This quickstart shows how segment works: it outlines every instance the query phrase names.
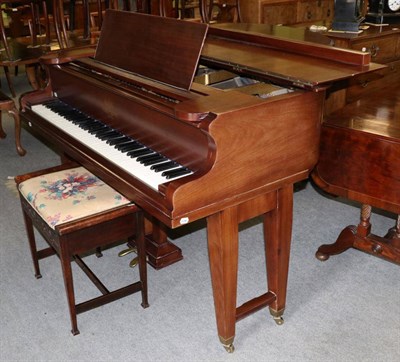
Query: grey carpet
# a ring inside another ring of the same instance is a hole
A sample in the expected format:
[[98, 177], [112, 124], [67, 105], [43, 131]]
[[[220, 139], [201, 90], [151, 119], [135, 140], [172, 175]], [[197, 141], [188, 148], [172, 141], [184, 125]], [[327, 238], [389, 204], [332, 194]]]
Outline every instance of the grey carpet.
[[[400, 267], [353, 249], [322, 263], [313, 256], [320, 244], [333, 242], [344, 226], [358, 222], [359, 211], [356, 205], [322, 195], [309, 184], [295, 194], [293, 236], [285, 322], [281, 327], [274, 323], [267, 310], [262, 310], [237, 323], [235, 344], [236, 350], [232, 355], [227, 354], [218, 341], [209, 272], [205, 226], [203, 221], [172, 232], [170, 237], [183, 251], [184, 257], [182, 261], [162, 270], [156, 271], [149, 267], [149, 308], [145, 310], [140, 307], [140, 296], [136, 294], [100, 308], [78, 315], [78, 323], [81, 334], [72, 337], [59, 260], [55, 256], [41, 261], [42, 279], [35, 280], [18, 198], [7, 186], [7, 177], [58, 164], [59, 158], [50, 148], [26, 131], [22, 131], [22, 142], [27, 151], [26, 157], [19, 157], [15, 151], [12, 121], [3, 114], [4, 127], [9, 136], [0, 142], [0, 279], [0, 361], [258, 361], [400, 361]], [[255, 220], [242, 226], [240, 236], [240, 260], [238, 305], [250, 298], [265, 292], [266, 284], [261, 221]], [[89, 255], [85, 259], [111, 289], [138, 278], [138, 270], [128, 268], [130, 257], [118, 258], [117, 253], [125, 247], [121, 244], [114, 248], [106, 250], [101, 260]], [[98, 294], [81, 272], [74, 267], [77, 297], [78, 301]], [[394, 216], [376, 212], [373, 216], [373, 232], [382, 236], [394, 224]], [[17, 88], [21, 93], [26, 87], [21, 74], [16, 80]], [[2, 79], [3, 91], [7, 91], [6, 82]], [[43, 240], [38, 236], [39, 244], [44, 245]]]

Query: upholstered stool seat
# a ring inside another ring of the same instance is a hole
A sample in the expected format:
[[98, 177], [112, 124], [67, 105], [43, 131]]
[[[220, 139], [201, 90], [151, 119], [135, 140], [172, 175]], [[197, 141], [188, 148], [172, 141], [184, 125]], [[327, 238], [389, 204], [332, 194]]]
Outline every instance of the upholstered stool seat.
[[[146, 260], [144, 244], [144, 224], [142, 212], [132, 203], [83, 167], [71, 165], [64, 165], [53, 168], [15, 177], [16, 178], [35, 271], [35, 277], [40, 278], [39, 260], [56, 253], [60, 258], [70, 314], [73, 335], [80, 333], [77, 327], [77, 314], [140, 291], [142, 295], [142, 304], [144, 308], [148, 306], [147, 295], [147, 283]], [[120, 289], [110, 292], [83, 261], [79, 254], [90, 252], [126, 239], [132, 244], [133, 238], [137, 248], [140, 280]], [[75, 298], [71, 265], [72, 259], [78, 264], [101, 292], [102, 296], [77, 304]], [[49, 245], [47, 249], [37, 250], [34, 234], [33, 225], [40, 232]]]

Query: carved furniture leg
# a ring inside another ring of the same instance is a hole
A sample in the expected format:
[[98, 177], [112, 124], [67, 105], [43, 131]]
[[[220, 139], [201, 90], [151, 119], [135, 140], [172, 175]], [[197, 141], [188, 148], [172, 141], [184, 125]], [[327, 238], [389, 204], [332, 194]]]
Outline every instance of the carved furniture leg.
[[400, 213], [397, 217], [396, 225], [388, 231], [387, 235], [384, 237], [390, 240], [392, 245], [400, 249]]
[[269, 307], [271, 314], [278, 325], [283, 324], [283, 320], [282, 315], [285, 309], [288, 275], [292, 225], [293, 197], [293, 185], [288, 185], [278, 191], [277, 207], [272, 211], [265, 214], [264, 223], [264, 228], [265, 248], [267, 269], [268, 291], [273, 293], [277, 298], [272, 302]]
[[316, 253], [317, 258], [322, 261], [329, 259], [330, 255], [336, 255], [341, 253], [354, 246], [354, 242], [356, 241], [356, 234], [362, 237], [366, 237], [370, 233], [371, 227], [370, 221], [371, 211], [371, 206], [363, 204], [361, 207], [360, 216], [360, 221], [357, 227], [353, 225], [347, 226], [340, 234], [335, 243], [327, 245], [320, 246]]
[[353, 225], [347, 226], [341, 233], [335, 243], [327, 245], [323, 245], [319, 247], [316, 256], [319, 260], [323, 261], [327, 260], [330, 256], [339, 254], [352, 247], [396, 263], [400, 263], [400, 240], [399, 235], [400, 225], [399, 217], [398, 215], [396, 226], [389, 230], [388, 234], [384, 237], [380, 237], [371, 233], [371, 225], [370, 220], [372, 207], [369, 205], [364, 204], [361, 206], [360, 221], [357, 227]]
[[12, 79], [10, 74], [9, 67], [7, 66], [3, 66], [3, 68], [6, 78], [11, 94], [14, 99], [16, 96], [16, 94]]
[[208, 248], [213, 292], [218, 332], [219, 338], [225, 349], [229, 352], [234, 352], [233, 342], [235, 334], [236, 308], [237, 282], [238, 258], [238, 219], [236, 207], [232, 207], [207, 217]]
[[36, 90], [37, 90], [40, 88], [39, 83], [37, 77], [37, 65], [35, 64], [30, 64], [25, 66], [25, 69], [28, 81], [33, 89]]
[[[19, 113], [17, 109], [13, 100], [6, 95], [0, 92], [0, 111], [6, 111], [13, 116], [15, 125], [15, 142], [17, 151], [20, 156], [26, 155], [26, 152], [21, 145], [20, 137], [21, 133], [21, 125]], [[3, 139], [6, 135], [2, 127], [2, 122], [0, 117], [0, 137]]]
[[331, 244], [326, 244], [319, 247], [316, 253], [316, 258], [322, 261], [328, 260], [331, 255], [336, 255], [341, 253], [352, 247], [355, 240], [356, 231], [356, 227], [354, 225], [350, 225], [343, 229], [335, 243]]
[[13, 106], [13, 108], [8, 111], [13, 117], [14, 118], [15, 126], [15, 141], [16, 149], [17, 151], [20, 156], [24, 156], [26, 154], [26, 150], [22, 147], [21, 142], [21, 125], [19, 113], [15, 106]]

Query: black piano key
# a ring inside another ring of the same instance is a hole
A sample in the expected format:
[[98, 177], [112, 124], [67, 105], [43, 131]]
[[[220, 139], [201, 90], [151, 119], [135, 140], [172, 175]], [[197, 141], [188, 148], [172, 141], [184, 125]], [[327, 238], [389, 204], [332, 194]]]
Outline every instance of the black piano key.
[[123, 144], [127, 142], [131, 142], [133, 140], [128, 137], [123, 135], [121, 135], [121, 137], [113, 139], [107, 140], [107, 144], [114, 146], [114, 145]]
[[92, 121], [94, 120], [89, 117], [84, 115], [78, 115], [71, 118], [68, 117], [68, 121], [69, 120], [73, 123], [77, 125], [78, 125], [85, 122]]
[[182, 168], [179, 168], [168, 171], [163, 172], [162, 175], [168, 179], [191, 173], [192, 172], [185, 167], [180, 167]]
[[168, 170], [172, 168], [177, 168], [175, 167], [179, 166], [176, 162], [172, 161], [170, 161], [158, 165], [154, 165], [149, 168], [155, 171], [155, 172], [159, 172]]
[[124, 145], [118, 145], [114, 147], [116, 148], [122, 152], [127, 152], [143, 148], [145, 147], [143, 145], [138, 143], [139, 142], [132, 141], [134, 142], [130, 142]]
[[112, 140], [121, 138], [123, 136], [120, 132], [116, 131], [115, 132], [115, 133], [108, 134], [104, 135], [104, 140]]
[[98, 123], [94, 120], [90, 118], [88, 119], [79, 121], [74, 123], [79, 126], [81, 128], [85, 129], [91, 126], [93, 126], [97, 124]]
[[170, 160], [165, 157], [161, 156], [160, 158], [148, 160], [148, 161], [143, 162], [141, 163], [145, 166], [149, 166], [159, 164], [163, 162], [169, 161]]
[[96, 135], [98, 136], [102, 136], [102, 135], [111, 133], [115, 132], [115, 130], [107, 126], [107, 127], [98, 131]]
[[153, 154], [138, 157], [137, 160], [139, 162], [146, 166], [157, 164], [162, 162], [169, 161], [168, 159], [167, 159], [163, 156], [157, 153]]
[[108, 127], [103, 124], [93, 124], [93, 125], [88, 127], [88, 132], [91, 134], [97, 134], [97, 132], [103, 130], [107, 128], [108, 130]]
[[[90, 133], [95, 135], [99, 132], [103, 130], [102, 128], [96, 130], [94, 129], [98, 126], [97, 125], [96, 123], [88, 122], [89, 123], [79, 124], [78, 126], [83, 129]], [[94, 132], [89, 132], [93, 130], [95, 130]]]
[[150, 149], [146, 148], [142, 148], [144, 149], [140, 149], [128, 152], [127, 155], [133, 158], [139, 157], [140, 156], [150, 154], [155, 152]]
[[153, 154], [146, 155], [138, 157], [137, 160], [139, 162], [150, 160], [156, 158], [164, 157], [162, 156], [161, 155], [157, 153], [153, 153]]
[[108, 138], [112, 138], [111, 137], [116, 135], [120, 133], [112, 129], [108, 128], [107, 129], [101, 130], [100, 131], [95, 133], [95, 136], [100, 139], [105, 140]]

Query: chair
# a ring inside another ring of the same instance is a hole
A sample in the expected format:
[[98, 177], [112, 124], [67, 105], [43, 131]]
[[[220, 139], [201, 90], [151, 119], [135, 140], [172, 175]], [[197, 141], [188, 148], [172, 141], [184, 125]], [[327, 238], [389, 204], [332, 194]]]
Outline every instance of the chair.
[[68, 17], [69, 28], [69, 32], [73, 33], [77, 31], [84, 40], [88, 40], [97, 37], [99, 32], [101, 29], [105, 10], [110, 9], [119, 9], [120, 6], [123, 10], [130, 11], [130, 2], [127, 0], [121, 0], [121, 7], [118, 0], [52, 0], [54, 1], [56, 21], [55, 22], [57, 31], [60, 35], [61, 39], [61, 43], [64, 48], [70, 47], [68, 34], [64, 19]]
[[[148, 308], [147, 289], [147, 279], [146, 260], [144, 242], [144, 222], [143, 213], [132, 203], [84, 168], [72, 163], [15, 177], [19, 193], [36, 277], [41, 279], [41, 273], [39, 267], [39, 260], [56, 254], [60, 259], [67, 298], [73, 335], [79, 334], [77, 322], [77, 314], [81, 313], [140, 291], [142, 298], [141, 304], [143, 308]], [[139, 259], [139, 281], [110, 292], [106, 287], [84, 262], [80, 255], [88, 253], [106, 246], [110, 246], [127, 238], [131, 244], [134, 237]], [[102, 294], [101, 296], [76, 304], [75, 297], [71, 264], [72, 259], [81, 268]], [[47, 249], [37, 250], [33, 226], [39, 231], [49, 245]]]
[[[47, 5], [45, 0], [0, 0], [0, 20], [1, 42], [3, 46], [0, 56], [0, 65], [4, 69], [6, 77], [12, 96], [16, 96], [9, 71], [9, 67], [17, 67], [20, 65], [25, 65], [26, 73], [31, 86], [35, 89], [39, 89], [39, 84], [37, 76], [37, 70], [38, 58], [50, 50], [51, 37], [50, 32], [50, 16], [47, 10]], [[5, 18], [2, 17], [5, 13]]]
[[226, 22], [241, 22], [240, 4], [240, 0], [201, 0], [201, 14], [203, 23]]
[[[21, 126], [19, 114], [18, 110], [16, 108], [14, 101], [9, 97], [0, 91], [0, 111], [6, 111], [13, 116], [15, 124], [15, 142], [17, 151], [20, 156], [25, 156], [26, 152], [21, 145], [20, 137], [21, 131]], [[2, 116], [0, 112], [0, 138], [5, 138], [6, 134], [2, 127]]]

